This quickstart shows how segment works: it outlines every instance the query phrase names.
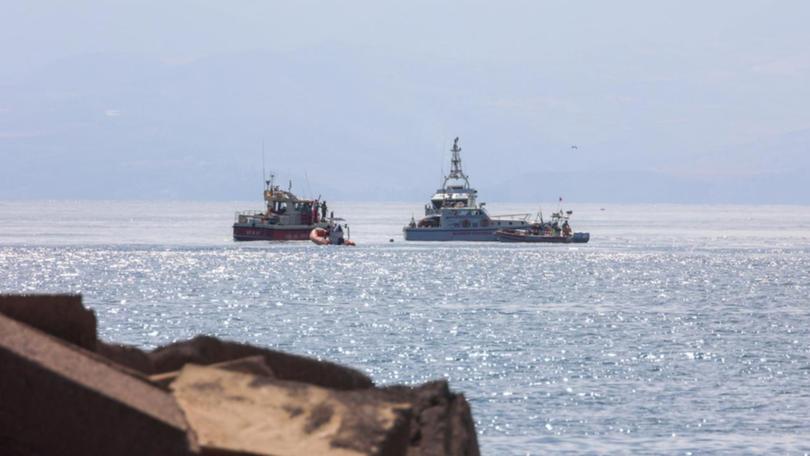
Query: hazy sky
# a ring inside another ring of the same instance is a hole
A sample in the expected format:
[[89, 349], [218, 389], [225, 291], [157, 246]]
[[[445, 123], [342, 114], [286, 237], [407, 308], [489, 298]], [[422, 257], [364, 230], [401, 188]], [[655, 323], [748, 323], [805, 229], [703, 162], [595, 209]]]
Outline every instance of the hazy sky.
[[0, 198], [255, 198], [264, 140], [269, 167], [284, 179], [292, 178], [312, 192], [350, 199], [427, 199], [447, 163], [453, 136], [461, 136], [465, 168], [486, 200], [539, 200], [564, 192], [581, 201], [810, 202], [806, 182], [810, 168], [810, 3], [802, 1], [601, 1], [451, 2], [414, 0], [395, 2], [148, 1], [66, 2], [11, 1], [0, 16]]

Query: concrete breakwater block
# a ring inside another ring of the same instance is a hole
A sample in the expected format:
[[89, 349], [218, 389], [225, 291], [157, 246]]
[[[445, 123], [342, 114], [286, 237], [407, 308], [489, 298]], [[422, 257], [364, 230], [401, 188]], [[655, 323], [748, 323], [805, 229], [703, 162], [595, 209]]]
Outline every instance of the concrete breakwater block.
[[378, 396], [365, 394], [361, 392], [333, 390], [295, 382], [288, 382], [267, 377], [188, 364], [171, 384], [171, 389], [196, 434], [201, 446], [205, 449], [283, 456], [328, 454], [338, 456], [382, 455], [405, 456], [408, 446], [410, 404], [389, 402]]
[[111, 344], [100, 341], [97, 341], [95, 351], [100, 355], [118, 364], [129, 368], [146, 375], [151, 375], [155, 373], [153, 364], [147, 353], [135, 347], [119, 344]]
[[320, 361], [305, 357], [228, 341], [224, 341], [208, 336], [198, 336], [190, 340], [180, 342], [157, 348], [148, 354], [157, 373], [178, 370], [187, 363], [206, 365], [251, 356], [262, 356], [268, 365], [279, 379], [302, 382], [329, 388], [346, 390], [371, 388], [373, 384], [370, 378], [357, 370], [326, 361]]
[[[270, 378], [276, 378], [274, 373], [266, 363], [264, 357], [260, 356], [250, 356], [220, 363], [211, 364], [209, 367], [234, 372], [238, 372]], [[181, 371], [174, 371], [152, 375], [147, 379], [152, 383], [168, 389], [173, 381], [179, 377]]]
[[97, 340], [95, 314], [82, 306], [80, 296], [0, 296], [0, 455], [138, 454], [269, 455], [317, 454], [322, 455], [479, 455], [471, 409], [463, 395], [451, 392], [445, 380], [412, 387], [403, 386], [375, 387], [367, 376], [352, 368], [267, 349], [201, 336], [146, 352], [131, 346], [110, 344]]
[[138, 455], [151, 454], [186, 455], [197, 451], [196, 440], [190, 432], [184, 417], [172, 396], [89, 352], [0, 315], [0, 446], [2, 454], [37, 455], [88, 455], [93, 454]]
[[470, 406], [463, 394], [452, 393], [446, 380], [439, 380], [416, 386], [391, 386], [378, 389], [379, 393], [387, 400], [395, 402], [405, 402], [412, 405], [410, 428], [410, 455], [479, 455], [479, 448]]
[[95, 350], [97, 338], [97, 322], [94, 312], [83, 307], [80, 295], [0, 295], [0, 314], [38, 329], [48, 334], [88, 350]]

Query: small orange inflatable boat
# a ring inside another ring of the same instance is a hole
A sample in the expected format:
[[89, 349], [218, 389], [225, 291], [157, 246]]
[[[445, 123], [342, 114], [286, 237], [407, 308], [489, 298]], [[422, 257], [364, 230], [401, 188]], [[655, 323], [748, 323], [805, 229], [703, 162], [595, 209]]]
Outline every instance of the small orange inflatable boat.
[[351, 240], [343, 238], [342, 231], [335, 236], [331, 236], [328, 229], [318, 227], [320, 228], [315, 228], [310, 232], [309, 239], [314, 243], [320, 245], [338, 245], [355, 246], [356, 244]]

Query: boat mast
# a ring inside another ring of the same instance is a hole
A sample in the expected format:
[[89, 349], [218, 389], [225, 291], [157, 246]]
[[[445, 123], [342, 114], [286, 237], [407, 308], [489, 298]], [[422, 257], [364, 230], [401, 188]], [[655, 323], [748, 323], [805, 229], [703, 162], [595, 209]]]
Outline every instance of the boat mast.
[[271, 211], [273, 208], [273, 202], [274, 178], [274, 174], [270, 173], [270, 178], [265, 180], [265, 184], [264, 197], [268, 211]]
[[453, 147], [451, 150], [452, 154], [451, 163], [451, 169], [450, 173], [446, 176], [445, 181], [445, 187], [448, 180], [453, 179], [459, 180], [462, 179], [465, 181], [466, 187], [469, 187], [469, 183], [468, 176], [463, 173], [461, 162], [460, 153], [461, 149], [458, 145], [459, 138], [457, 136], [454, 141]]

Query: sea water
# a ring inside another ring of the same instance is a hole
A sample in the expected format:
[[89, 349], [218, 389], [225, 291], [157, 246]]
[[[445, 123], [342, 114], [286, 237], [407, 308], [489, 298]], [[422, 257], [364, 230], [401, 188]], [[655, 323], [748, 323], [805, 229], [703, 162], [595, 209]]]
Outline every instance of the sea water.
[[[810, 207], [572, 205], [574, 230], [591, 232], [591, 243], [581, 245], [470, 243], [410, 243], [402, 240], [401, 227], [421, 211], [421, 203], [335, 203], [331, 209], [348, 220], [357, 247], [321, 247], [308, 242], [272, 243], [233, 243], [229, 233], [234, 211], [261, 206], [256, 203], [121, 202], [0, 202], [0, 292], [79, 292], [98, 315], [101, 338], [148, 348], [203, 333], [348, 364], [368, 373], [377, 384], [416, 383], [444, 377], [470, 401], [484, 454], [606, 453], [683, 454], [806, 453], [810, 447]], [[489, 204], [490, 212], [536, 211], [529, 205]]]

